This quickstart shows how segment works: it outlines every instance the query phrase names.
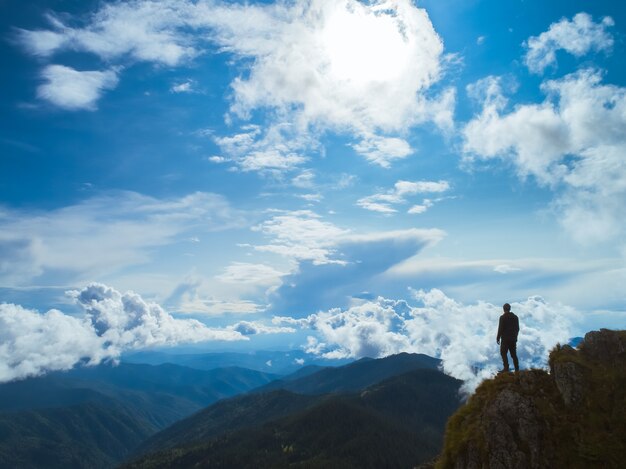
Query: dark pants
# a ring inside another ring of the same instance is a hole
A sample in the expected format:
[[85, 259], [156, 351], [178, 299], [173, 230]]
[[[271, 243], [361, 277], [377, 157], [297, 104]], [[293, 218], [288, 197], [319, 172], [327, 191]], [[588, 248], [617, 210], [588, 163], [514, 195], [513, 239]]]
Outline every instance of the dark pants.
[[518, 358], [516, 352], [516, 340], [507, 340], [503, 338], [501, 340], [500, 351], [502, 358], [504, 370], [509, 370], [509, 364], [508, 360], [507, 353], [510, 352], [516, 372], [519, 370]]

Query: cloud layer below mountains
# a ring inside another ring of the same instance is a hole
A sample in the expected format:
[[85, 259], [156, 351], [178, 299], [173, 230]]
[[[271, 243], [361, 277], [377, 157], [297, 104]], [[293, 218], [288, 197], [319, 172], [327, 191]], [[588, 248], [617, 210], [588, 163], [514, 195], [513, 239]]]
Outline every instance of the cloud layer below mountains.
[[4, 382], [43, 374], [49, 371], [70, 369], [78, 364], [95, 365], [103, 361], [118, 359], [123, 351], [148, 347], [194, 342], [221, 340], [229, 341], [246, 339], [236, 330], [212, 329], [194, 319], [177, 319], [166, 312], [157, 304], [144, 301], [139, 295], [131, 292], [121, 293], [114, 289], [101, 284], [93, 283], [81, 290], [68, 292], [84, 313], [77, 318], [52, 309], [43, 314], [12, 304], [0, 304], [0, 382]]
[[[496, 338], [498, 319], [503, 310], [500, 306], [481, 301], [474, 304], [463, 304], [448, 297], [440, 290], [433, 289], [429, 291], [411, 291], [413, 299], [419, 302], [421, 306], [412, 306], [404, 300], [391, 300], [380, 297], [372, 301], [362, 301], [347, 309], [336, 308], [310, 315], [302, 319], [283, 317], [273, 318], [276, 324], [298, 326], [316, 332], [308, 337], [307, 352], [330, 358], [382, 357], [402, 352], [422, 353], [441, 358], [444, 372], [465, 382], [464, 389], [470, 393], [484, 379], [492, 376], [502, 365]], [[557, 342], [566, 343], [571, 336], [573, 323], [579, 318], [577, 312], [571, 308], [558, 304], [550, 304], [538, 297], [532, 297], [525, 301], [512, 304], [513, 310], [520, 318], [521, 328], [518, 345], [518, 353], [522, 369], [546, 366], [549, 351]]]

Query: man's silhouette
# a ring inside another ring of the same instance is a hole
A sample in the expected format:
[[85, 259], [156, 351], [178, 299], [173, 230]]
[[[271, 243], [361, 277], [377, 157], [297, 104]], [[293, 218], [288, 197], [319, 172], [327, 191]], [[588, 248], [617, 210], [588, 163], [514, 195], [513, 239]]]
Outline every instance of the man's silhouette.
[[511, 308], [510, 304], [506, 303], [503, 306], [504, 314], [500, 315], [497, 337], [497, 343], [500, 344], [500, 348], [503, 364], [503, 368], [500, 372], [509, 372], [509, 364], [507, 355], [509, 351], [514, 364], [515, 371], [519, 371], [519, 365], [516, 350], [516, 346], [519, 329], [519, 321], [517, 316], [511, 312]]

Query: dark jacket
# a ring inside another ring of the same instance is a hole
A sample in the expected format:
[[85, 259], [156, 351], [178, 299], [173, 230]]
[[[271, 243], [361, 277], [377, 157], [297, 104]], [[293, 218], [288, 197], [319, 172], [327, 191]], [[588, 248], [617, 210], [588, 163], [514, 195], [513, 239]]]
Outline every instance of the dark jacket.
[[517, 341], [517, 337], [519, 332], [519, 320], [517, 316], [512, 312], [508, 312], [501, 315], [499, 321], [499, 325], [497, 334], [497, 338], [498, 342], [501, 339], [509, 341]]

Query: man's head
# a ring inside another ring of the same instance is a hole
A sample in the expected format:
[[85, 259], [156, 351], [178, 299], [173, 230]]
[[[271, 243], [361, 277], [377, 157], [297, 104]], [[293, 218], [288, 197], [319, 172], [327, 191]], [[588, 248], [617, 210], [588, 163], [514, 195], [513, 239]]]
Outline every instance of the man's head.
[[506, 303], [503, 306], [504, 313], [505, 311], [506, 313], [510, 312], [511, 308], [510, 304]]

